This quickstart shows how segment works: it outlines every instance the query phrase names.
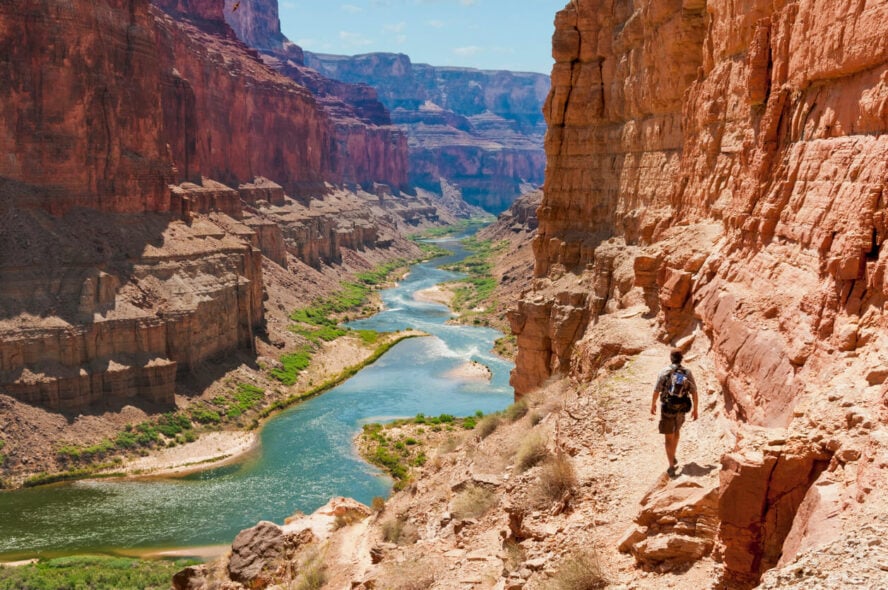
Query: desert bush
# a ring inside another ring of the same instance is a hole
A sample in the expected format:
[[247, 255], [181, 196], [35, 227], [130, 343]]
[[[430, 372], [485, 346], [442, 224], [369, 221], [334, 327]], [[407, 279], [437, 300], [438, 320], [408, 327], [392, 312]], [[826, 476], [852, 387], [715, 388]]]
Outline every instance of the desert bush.
[[491, 414], [482, 419], [478, 424], [476, 428], [481, 439], [483, 439], [489, 436], [498, 428], [501, 423], [501, 418], [497, 415]]
[[562, 498], [576, 487], [577, 479], [572, 464], [566, 455], [560, 453], [547, 461], [541, 470], [538, 488], [540, 501], [554, 502]]
[[359, 522], [365, 519], [366, 515], [360, 511], [356, 510], [347, 510], [342, 514], [337, 515], [334, 520], [334, 530], [338, 530], [347, 526], [350, 526]]
[[529, 420], [532, 426], [535, 426], [540, 423], [545, 416], [542, 412], [535, 411], [530, 414]]
[[545, 441], [539, 434], [533, 434], [524, 441], [517, 451], [516, 460], [516, 464], [520, 472], [525, 471], [538, 464], [547, 457], [548, 453]]
[[512, 404], [504, 410], [504, 417], [511, 422], [515, 422], [525, 416], [528, 412], [528, 404], [526, 400], [522, 399]]
[[593, 552], [577, 550], [566, 556], [560, 563], [551, 581], [551, 590], [598, 590], [606, 587], [609, 583], [602, 574], [597, 557]]
[[459, 519], [478, 518], [482, 516], [496, 504], [497, 498], [493, 492], [485, 488], [477, 486], [467, 487], [454, 498], [451, 510], [454, 516]]
[[415, 543], [418, 539], [418, 532], [415, 526], [402, 517], [398, 517], [387, 520], [382, 526], [383, 540], [400, 545], [409, 545]]

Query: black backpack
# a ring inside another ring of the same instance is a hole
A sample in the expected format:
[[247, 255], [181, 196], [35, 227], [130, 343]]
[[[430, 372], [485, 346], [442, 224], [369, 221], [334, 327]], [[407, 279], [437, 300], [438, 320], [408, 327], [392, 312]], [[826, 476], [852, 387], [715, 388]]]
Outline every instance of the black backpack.
[[671, 369], [664, 386], [664, 391], [661, 392], [661, 397], [664, 410], [670, 413], [686, 413], [690, 411], [692, 407], [692, 403], [689, 394], [690, 386], [686, 368], [680, 366]]

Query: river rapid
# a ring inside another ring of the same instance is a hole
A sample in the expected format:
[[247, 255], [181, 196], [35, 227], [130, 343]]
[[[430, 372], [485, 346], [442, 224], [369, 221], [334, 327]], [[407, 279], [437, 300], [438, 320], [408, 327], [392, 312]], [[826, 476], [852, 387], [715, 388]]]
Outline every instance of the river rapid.
[[[265, 519], [279, 523], [296, 511], [310, 513], [334, 496], [348, 496], [369, 504], [374, 496], [387, 496], [392, 480], [357, 456], [351, 441], [365, 423], [405, 417], [446, 413], [461, 416], [503, 409], [513, 401], [507, 377], [513, 365], [490, 352], [495, 340], [503, 334], [488, 328], [448, 324], [452, 312], [440, 304], [414, 301], [414, 293], [458, 276], [436, 267], [468, 255], [455, 240], [440, 243], [456, 254], [413, 266], [409, 275], [394, 288], [380, 292], [386, 309], [372, 317], [347, 324], [353, 328], [393, 331], [414, 327], [432, 336], [401, 341], [374, 364], [328, 392], [277, 415], [261, 428], [261, 448], [241, 462], [179, 478], [130, 480], [92, 480], [0, 493], [0, 560], [90, 552], [140, 551], [230, 543], [239, 531]], [[492, 370], [491, 382], [450, 378], [447, 373], [471, 360], [482, 363]]]

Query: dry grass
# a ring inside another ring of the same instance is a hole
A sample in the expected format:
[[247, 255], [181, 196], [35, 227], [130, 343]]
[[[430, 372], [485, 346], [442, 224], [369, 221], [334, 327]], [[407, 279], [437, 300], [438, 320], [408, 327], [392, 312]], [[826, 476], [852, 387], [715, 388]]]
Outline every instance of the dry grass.
[[385, 509], [385, 499], [379, 496], [372, 497], [371, 505], [371, 509], [376, 513], [382, 513]]
[[289, 587], [293, 590], [319, 590], [324, 587], [327, 580], [323, 557], [319, 551], [314, 550], [307, 553], [300, 562], [296, 579]]
[[483, 418], [478, 424], [475, 429], [481, 439], [487, 438], [489, 436], [501, 425], [501, 418], [496, 415], [492, 414]]
[[497, 502], [496, 495], [491, 491], [485, 488], [478, 486], [467, 487], [454, 498], [451, 511], [454, 517], [459, 519], [478, 518], [482, 516], [492, 508]]
[[516, 464], [519, 472], [523, 472], [540, 463], [548, 456], [548, 451], [546, 447], [546, 442], [540, 434], [534, 433], [529, 436], [521, 445], [518, 449], [516, 457]]
[[363, 520], [367, 517], [363, 512], [356, 510], [348, 510], [344, 513], [336, 516], [334, 522], [334, 530], [338, 530], [347, 526], [353, 525]]
[[607, 587], [609, 583], [602, 574], [597, 556], [594, 552], [578, 550], [564, 557], [552, 578], [550, 586], [551, 590], [597, 590]]
[[438, 450], [440, 454], [448, 454], [458, 449], [463, 441], [462, 437], [454, 435], [450, 435], [439, 445]]
[[515, 422], [525, 416], [528, 412], [529, 407], [528, 403], [525, 399], [521, 399], [511, 405], [504, 410], [503, 414], [506, 419], [511, 422]]
[[415, 543], [419, 537], [418, 532], [415, 526], [402, 517], [398, 517], [387, 520], [382, 525], [383, 540], [400, 545], [409, 545]]
[[559, 501], [571, 493], [577, 487], [577, 478], [572, 463], [566, 455], [560, 453], [546, 461], [541, 471], [538, 486], [538, 499], [543, 503], [549, 503]]

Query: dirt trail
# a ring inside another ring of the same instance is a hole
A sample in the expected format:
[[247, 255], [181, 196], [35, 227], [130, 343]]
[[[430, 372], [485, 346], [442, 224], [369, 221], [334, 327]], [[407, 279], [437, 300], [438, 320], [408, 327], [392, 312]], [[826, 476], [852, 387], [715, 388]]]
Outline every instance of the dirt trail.
[[[654, 345], [632, 359], [626, 366], [596, 383], [581, 385], [576, 394], [569, 395], [559, 416], [558, 440], [570, 452], [577, 452], [574, 465], [581, 482], [589, 484], [595, 492], [592, 498], [584, 498], [579, 510], [588, 514], [588, 522], [595, 524], [593, 536], [607, 578], [618, 583], [632, 582], [632, 588], [654, 588], [687, 587], [689, 583], [705, 588], [714, 577], [715, 563], [706, 558], [681, 575], [639, 575], [632, 557], [617, 552], [617, 541], [631, 524], [639, 509], [639, 503], [651, 488], [665, 481], [667, 464], [662, 436], [657, 431], [657, 419], [650, 414], [651, 395], [658, 373], [669, 364], [667, 347]], [[728, 421], [723, 417], [721, 400], [711, 366], [704, 357], [690, 353], [684, 364], [693, 371], [699, 389], [700, 415], [696, 422], [688, 414], [677, 453], [680, 468], [676, 479], [693, 479], [706, 488], [718, 485], [719, 459], [732, 441]]]

